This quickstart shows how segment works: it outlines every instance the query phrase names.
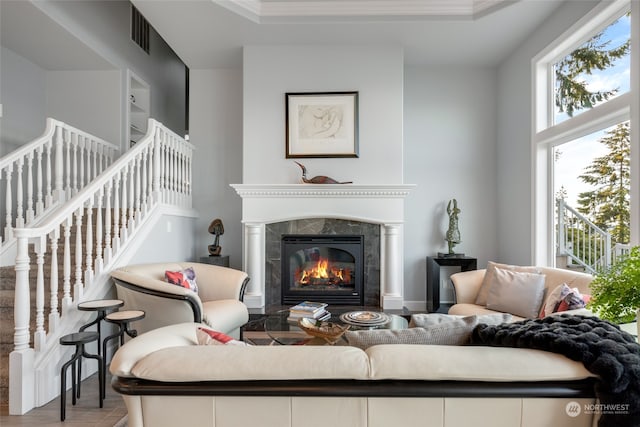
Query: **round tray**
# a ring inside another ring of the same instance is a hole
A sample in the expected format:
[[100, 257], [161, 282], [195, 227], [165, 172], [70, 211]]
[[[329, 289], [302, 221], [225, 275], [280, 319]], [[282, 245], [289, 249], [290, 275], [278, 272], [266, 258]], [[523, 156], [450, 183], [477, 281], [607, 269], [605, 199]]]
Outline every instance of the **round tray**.
[[340, 315], [340, 320], [345, 323], [354, 325], [359, 326], [379, 326], [388, 323], [391, 319], [387, 314], [379, 312], [367, 311], [352, 311]]

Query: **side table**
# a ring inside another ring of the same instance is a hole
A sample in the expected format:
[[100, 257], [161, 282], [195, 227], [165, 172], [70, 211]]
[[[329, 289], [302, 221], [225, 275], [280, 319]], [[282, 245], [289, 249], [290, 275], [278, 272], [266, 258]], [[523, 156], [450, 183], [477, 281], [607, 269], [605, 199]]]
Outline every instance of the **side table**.
[[225, 267], [229, 267], [229, 255], [221, 255], [219, 256], [206, 256], [200, 257], [200, 262], [208, 264], [221, 266]]
[[427, 275], [426, 279], [427, 301], [427, 312], [434, 312], [438, 310], [440, 306], [440, 266], [457, 266], [461, 268], [461, 271], [468, 271], [477, 269], [477, 259], [472, 257], [464, 256], [453, 256], [449, 257], [438, 256], [434, 257], [426, 257], [426, 263]]

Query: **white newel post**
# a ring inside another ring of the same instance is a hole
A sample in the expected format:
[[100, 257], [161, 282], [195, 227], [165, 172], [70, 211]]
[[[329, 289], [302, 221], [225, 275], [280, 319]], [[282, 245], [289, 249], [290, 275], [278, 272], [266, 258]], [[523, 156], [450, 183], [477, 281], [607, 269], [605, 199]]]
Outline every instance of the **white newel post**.
[[34, 388], [35, 384], [34, 369], [34, 350], [29, 345], [30, 300], [29, 279], [29, 268], [28, 241], [26, 237], [17, 236], [16, 277], [14, 316], [15, 327], [14, 340], [14, 348], [9, 357], [9, 369], [10, 373], [9, 384], [9, 414], [14, 415], [22, 415], [34, 407]]
[[384, 309], [403, 309], [403, 268], [401, 242], [402, 224], [383, 224], [382, 229], [383, 238], [381, 243], [382, 247], [381, 256], [384, 258], [381, 264], [384, 268], [381, 272], [381, 304]]
[[247, 285], [244, 298], [244, 303], [250, 308], [260, 308], [264, 306], [264, 256], [263, 258], [265, 240], [264, 235], [264, 224], [245, 224], [245, 243], [244, 247], [245, 255], [245, 264], [244, 268], [250, 279]]

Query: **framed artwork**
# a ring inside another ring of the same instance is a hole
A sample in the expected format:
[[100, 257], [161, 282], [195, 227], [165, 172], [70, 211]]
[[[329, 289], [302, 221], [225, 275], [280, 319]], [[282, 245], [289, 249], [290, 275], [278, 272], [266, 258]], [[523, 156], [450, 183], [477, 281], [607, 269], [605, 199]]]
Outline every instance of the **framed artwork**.
[[286, 93], [286, 158], [325, 158], [358, 157], [358, 92], [333, 92], [329, 93]]

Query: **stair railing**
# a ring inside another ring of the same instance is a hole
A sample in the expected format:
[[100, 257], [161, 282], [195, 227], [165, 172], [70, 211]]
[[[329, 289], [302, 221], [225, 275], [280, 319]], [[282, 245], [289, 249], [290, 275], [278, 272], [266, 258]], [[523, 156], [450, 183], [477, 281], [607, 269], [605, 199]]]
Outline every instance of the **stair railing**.
[[[190, 209], [192, 204], [191, 187], [193, 146], [155, 120], [149, 118], [148, 133], [136, 145], [125, 153], [94, 180], [48, 217], [46, 223], [35, 228], [15, 228], [14, 233], [17, 242], [16, 273], [14, 350], [10, 356], [10, 374], [17, 377], [14, 381], [21, 381], [20, 376], [43, 350], [47, 344], [56, 344], [55, 338], [63, 334], [61, 323], [68, 310], [80, 302], [85, 294], [93, 293], [91, 287], [96, 277], [109, 268], [109, 264], [128, 241], [133, 233], [146, 219], [155, 205], [166, 204]], [[36, 291], [35, 326], [33, 337], [33, 350], [30, 346], [30, 302], [29, 275], [32, 268], [28, 250], [29, 243], [33, 243], [35, 250]], [[22, 401], [26, 393], [13, 393], [10, 379], [9, 413], [21, 414], [29, 404]], [[45, 254], [50, 251], [51, 272], [49, 287], [45, 286], [44, 272]], [[58, 258], [62, 246], [63, 272], [58, 272]], [[49, 312], [45, 313], [45, 290], [49, 289]], [[73, 250], [71, 243], [72, 234], [75, 241]], [[58, 288], [62, 282], [62, 293]], [[45, 315], [48, 322], [45, 329]]]
[[104, 170], [114, 161], [118, 146], [52, 118], [47, 118], [45, 130], [41, 136], [0, 159], [0, 188], [4, 190], [4, 203], [0, 211], [0, 244], [5, 245], [13, 239], [13, 229], [26, 227], [30, 225], [56, 203], [62, 202], [75, 194]]
[[596, 273], [600, 269], [605, 268], [610, 265], [612, 258], [611, 235], [597, 226], [570, 206], [565, 203], [564, 198], [556, 199], [557, 211], [557, 237], [558, 255], [566, 256], [592, 274]]

